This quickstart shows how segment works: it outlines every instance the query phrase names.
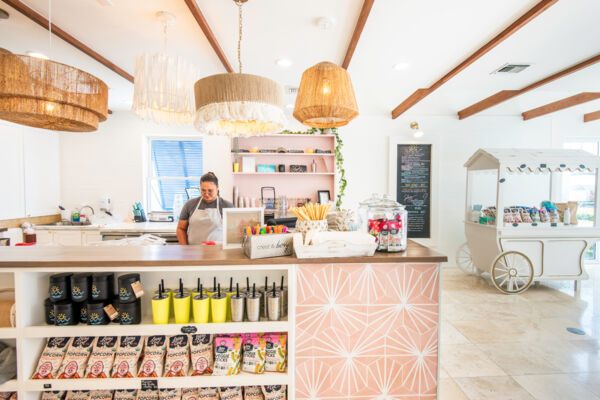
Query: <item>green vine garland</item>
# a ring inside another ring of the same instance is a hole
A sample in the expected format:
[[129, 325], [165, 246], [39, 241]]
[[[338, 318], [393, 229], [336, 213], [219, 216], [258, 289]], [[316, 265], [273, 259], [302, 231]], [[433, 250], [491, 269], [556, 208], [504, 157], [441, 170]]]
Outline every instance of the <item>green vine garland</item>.
[[[342, 200], [345, 194], [345, 190], [347, 186], [347, 182], [345, 174], [345, 170], [343, 164], [344, 160], [342, 152], [343, 143], [338, 133], [338, 128], [331, 128], [331, 133], [335, 136], [336, 142], [336, 146], [334, 151], [336, 160], [336, 168], [338, 172], [339, 176], [338, 185], [339, 185], [336, 200], [336, 206], [339, 210], [342, 204]], [[307, 135], [316, 134], [319, 130], [322, 134], [325, 129], [311, 128], [305, 131], [296, 131], [284, 130], [280, 133], [285, 134], [292, 134]]]

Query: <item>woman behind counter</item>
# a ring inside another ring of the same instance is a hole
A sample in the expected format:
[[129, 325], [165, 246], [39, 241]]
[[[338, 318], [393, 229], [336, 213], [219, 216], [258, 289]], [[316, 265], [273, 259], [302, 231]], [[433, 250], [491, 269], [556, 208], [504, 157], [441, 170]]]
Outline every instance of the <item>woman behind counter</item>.
[[222, 241], [223, 234], [222, 219], [223, 208], [233, 208], [233, 204], [223, 199], [219, 195], [218, 177], [212, 172], [208, 172], [201, 177], [200, 182], [201, 197], [191, 199], [186, 202], [181, 211], [177, 228], [177, 236], [179, 244], [184, 245], [196, 245], [206, 241], [213, 241], [218, 242]]

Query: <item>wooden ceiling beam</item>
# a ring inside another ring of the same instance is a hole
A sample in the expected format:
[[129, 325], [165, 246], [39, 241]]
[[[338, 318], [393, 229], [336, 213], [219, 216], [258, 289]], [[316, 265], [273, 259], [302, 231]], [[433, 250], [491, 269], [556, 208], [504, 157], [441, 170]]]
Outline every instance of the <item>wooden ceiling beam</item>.
[[594, 112], [588, 113], [584, 115], [584, 122], [591, 122], [596, 120], [600, 120], [600, 110]]
[[[134, 77], [121, 68], [68, 33], [53, 23], [51, 23], [52, 33], [63, 40], [84, 53], [127, 80], [133, 83], [134, 81]], [[42, 27], [48, 30], [49, 22], [46, 18], [29, 7], [19, 0], [2, 0], [2, 1]]]
[[457, 66], [441, 78], [430, 87], [419, 89], [405, 100], [392, 111], [392, 118], [394, 119], [401, 115], [420, 101], [471, 65], [505, 40], [511, 36], [553, 5], [559, 0], [542, 0], [519, 18], [490, 41], [472, 54]]
[[347, 50], [345, 57], [342, 64], [342, 68], [347, 69], [349, 65], [363, 30], [375, 0], [364, 0], [364, 2], [352, 36], [349, 44]]
[[535, 89], [566, 76], [600, 62], [600, 54], [586, 60], [531, 84], [520, 90], [507, 90], [501, 91], [477, 103], [458, 112], [459, 119], [464, 119], [503, 102]]
[[568, 108], [587, 102], [600, 99], [600, 92], [584, 92], [548, 104], [522, 113], [523, 120], [528, 120], [552, 113]]
[[203, 32], [209, 43], [225, 68], [227, 72], [231, 73], [235, 72], [228, 60], [223, 50], [217, 40], [207, 21], [204, 16], [195, 0], [184, 0], [190, 11]]

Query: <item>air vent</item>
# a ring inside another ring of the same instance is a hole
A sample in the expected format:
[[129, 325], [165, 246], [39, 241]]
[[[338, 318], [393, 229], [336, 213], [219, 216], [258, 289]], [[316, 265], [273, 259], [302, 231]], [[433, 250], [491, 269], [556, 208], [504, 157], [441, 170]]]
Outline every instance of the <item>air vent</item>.
[[512, 73], [514, 74], [519, 73], [531, 66], [530, 64], [509, 64], [507, 63], [498, 69], [492, 72], [492, 74], [501, 73]]
[[286, 95], [295, 95], [297, 94], [299, 89], [298, 87], [290, 86], [285, 86], [284, 91]]

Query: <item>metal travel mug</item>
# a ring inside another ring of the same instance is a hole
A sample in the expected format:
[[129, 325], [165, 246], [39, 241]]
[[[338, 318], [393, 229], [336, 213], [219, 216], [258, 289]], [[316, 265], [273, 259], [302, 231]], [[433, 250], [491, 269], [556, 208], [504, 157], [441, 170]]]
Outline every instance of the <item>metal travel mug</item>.
[[231, 307], [232, 321], [235, 322], [242, 322], [244, 317], [244, 309], [245, 297], [241, 292], [238, 297], [236, 294], [232, 295], [230, 299], [231, 303]]
[[255, 294], [249, 293], [246, 299], [246, 303], [247, 317], [249, 321], [254, 322], [259, 321], [260, 318], [261, 302], [262, 295], [257, 292]]
[[277, 291], [274, 292], [269, 290], [267, 298], [268, 319], [271, 321], [276, 321], [280, 320], [281, 312], [281, 292]]

